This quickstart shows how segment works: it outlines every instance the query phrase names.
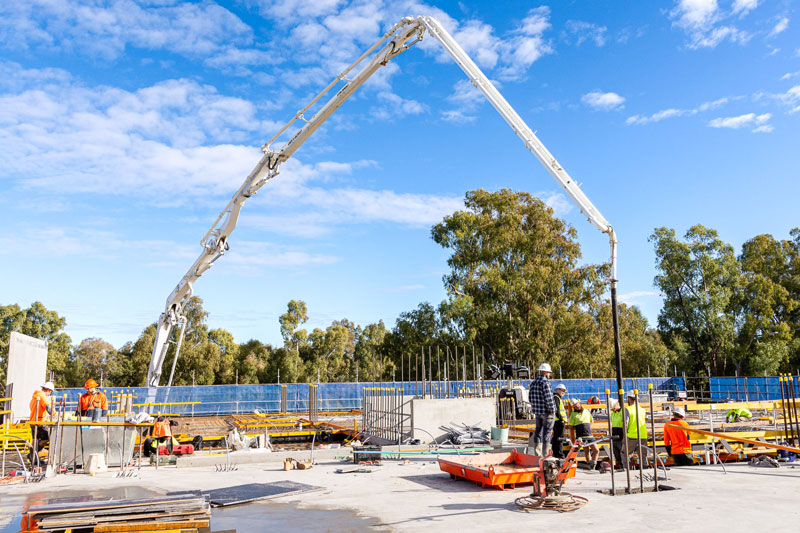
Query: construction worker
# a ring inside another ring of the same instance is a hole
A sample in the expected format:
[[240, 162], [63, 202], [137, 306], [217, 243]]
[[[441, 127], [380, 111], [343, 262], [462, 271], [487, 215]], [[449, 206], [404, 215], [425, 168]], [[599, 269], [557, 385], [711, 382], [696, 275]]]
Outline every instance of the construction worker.
[[685, 427], [689, 427], [688, 423], [684, 420], [685, 416], [685, 411], [681, 408], [676, 408], [673, 412], [672, 420], [664, 425], [664, 442], [667, 447], [672, 458], [674, 466], [690, 466], [694, 464], [693, 457], [691, 454], [692, 449], [687, 432], [680, 428]]
[[106, 416], [108, 412], [108, 402], [106, 396], [102, 391], [98, 390], [98, 384], [93, 378], [86, 381], [84, 388], [88, 391], [80, 397], [76, 413], [83, 417], [90, 418], [92, 422], [97, 422], [101, 420], [101, 417]]
[[747, 409], [732, 409], [727, 412], [726, 417], [726, 422], [729, 423], [742, 421], [742, 419], [748, 419], [752, 418], [752, 413]]
[[144, 446], [144, 452], [147, 457], [153, 454], [158, 455], [158, 447], [164, 443], [167, 447], [167, 451], [171, 454], [173, 445], [178, 443], [172, 434], [171, 426], [178, 426], [177, 422], [169, 420], [165, 417], [160, 415], [156, 419], [150, 431], [150, 438], [146, 439]]
[[[590, 442], [594, 440], [591, 430], [591, 425], [593, 418], [589, 409], [584, 409], [578, 398], [572, 398], [572, 410], [569, 417], [569, 425], [573, 427], [576, 439], [582, 439]], [[585, 456], [590, 470], [594, 470], [597, 464], [597, 460], [599, 455], [599, 447], [593, 442], [584, 448]]]
[[623, 468], [622, 457], [622, 453], [624, 434], [624, 428], [623, 424], [624, 412], [621, 407], [619, 401], [615, 399], [610, 399], [609, 406], [609, 415], [611, 420], [612, 434], [612, 445], [614, 458], [618, 468]]
[[[40, 390], [34, 392], [30, 404], [30, 422], [49, 422], [53, 416], [53, 412], [51, 402], [51, 396], [55, 388], [53, 382], [47, 381], [40, 388]], [[46, 426], [41, 425], [37, 425], [35, 433], [36, 434], [35, 451], [32, 453], [38, 453], [45, 445], [49, 443], [49, 432]]]
[[549, 377], [552, 371], [549, 363], [542, 363], [537, 370], [539, 374], [531, 383], [529, 391], [529, 400], [532, 412], [535, 416], [535, 431], [530, 435], [528, 449], [529, 453], [543, 457], [547, 456], [550, 451], [556, 408], [554, 397], [550, 387]]
[[554, 396], [554, 400], [556, 407], [551, 445], [553, 456], [557, 458], [564, 458], [562, 437], [565, 426], [567, 422], [567, 415], [563, 400], [563, 398], [567, 391], [566, 387], [563, 383], [556, 386]]
[[647, 443], [646, 411], [639, 404], [638, 409], [636, 404], [637, 394], [633, 389], [627, 392], [627, 405], [625, 408], [624, 416], [627, 422], [627, 432], [626, 436], [628, 444], [628, 455], [624, 460], [630, 463], [630, 454], [634, 453], [638, 453], [638, 447], [641, 440], [643, 450]]

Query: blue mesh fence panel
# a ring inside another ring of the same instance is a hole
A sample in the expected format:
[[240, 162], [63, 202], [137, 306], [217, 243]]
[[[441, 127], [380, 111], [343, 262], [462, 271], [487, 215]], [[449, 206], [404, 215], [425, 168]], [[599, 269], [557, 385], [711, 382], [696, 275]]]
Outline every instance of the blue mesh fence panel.
[[[281, 384], [261, 384], [257, 385], [226, 385], [161, 387], [157, 389], [155, 403], [171, 403], [200, 402], [195, 404], [151, 406], [150, 413], [170, 413], [184, 415], [209, 415], [243, 413], [251, 413], [256, 409], [262, 412], [278, 412], [281, 407]], [[396, 382], [368, 383], [323, 383], [318, 385], [318, 405], [320, 411], [332, 411], [361, 409], [364, 388], [377, 387], [403, 389], [405, 394], [422, 395], [422, 384], [418, 382]], [[552, 386], [562, 382], [567, 386], [570, 397], [577, 397], [584, 401], [591, 396], [597, 396], [603, 401], [606, 387], [615, 394], [616, 383], [615, 379], [572, 379], [568, 380], [552, 380]], [[652, 383], [656, 392], [686, 390], [682, 377], [666, 378], [625, 378], [625, 389], [638, 388], [640, 393], [647, 394], [647, 384]], [[455, 396], [459, 390], [468, 395], [478, 393], [482, 383], [469, 380], [465, 382], [428, 382], [426, 396], [438, 397]], [[294, 413], [307, 412], [309, 404], [310, 384], [286, 384], [287, 410]], [[751, 399], [779, 396], [777, 378], [748, 378]], [[148, 389], [143, 387], [127, 388], [102, 388], [112, 403], [121, 393], [134, 396], [133, 403], [140, 405], [147, 402]], [[74, 411], [83, 389], [63, 389], [56, 392], [56, 398], [66, 397], [68, 411]], [[720, 398], [731, 397], [727, 389], [714, 380], [729, 378], [712, 378], [712, 394], [718, 394]], [[497, 390], [505, 384], [505, 380], [490, 380], [483, 383], [484, 389]], [[531, 380], [516, 381], [527, 389]], [[134, 407], [137, 412], [142, 407]]]
[[[711, 377], [710, 382], [711, 401], [722, 401], [728, 399], [738, 401], [753, 401], [780, 400], [781, 396], [779, 377]], [[796, 395], [798, 390], [798, 383], [796, 379], [791, 382], [794, 386]]]

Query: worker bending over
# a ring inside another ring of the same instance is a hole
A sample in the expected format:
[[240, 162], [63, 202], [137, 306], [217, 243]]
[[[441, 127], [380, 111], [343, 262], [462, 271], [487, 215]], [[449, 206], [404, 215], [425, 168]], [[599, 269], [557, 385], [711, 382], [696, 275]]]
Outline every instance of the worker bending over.
[[678, 408], [673, 411], [672, 420], [664, 425], [664, 442], [667, 447], [672, 458], [674, 466], [690, 466], [694, 464], [693, 457], [691, 454], [692, 448], [689, 440], [688, 433], [681, 427], [689, 427], [688, 423], [684, 421], [685, 415], [684, 409]]
[[[569, 419], [569, 425], [573, 427], [576, 440], [581, 439], [585, 441], [595, 441], [591, 431], [591, 425], [593, 418], [589, 409], [585, 409], [578, 398], [572, 399], [572, 410]], [[585, 456], [590, 470], [594, 470], [597, 464], [597, 460], [599, 455], [599, 447], [593, 442], [584, 448]]]
[[646, 411], [639, 404], [637, 407], [637, 394], [633, 389], [627, 392], [627, 405], [625, 408], [624, 416], [627, 421], [627, 431], [626, 436], [628, 444], [628, 455], [623, 459], [630, 464], [630, 454], [634, 453], [638, 453], [638, 446], [641, 441], [643, 451], [647, 447]]
[[[49, 422], [53, 417], [53, 412], [51, 402], [54, 385], [52, 382], [48, 381], [41, 386], [40, 390], [34, 392], [30, 404], [30, 422]], [[36, 428], [36, 442], [33, 443], [34, 448], [33, 453], [36, 453], [49, 443], [49, 432], [46, 426], [38, 425]]]
[[624, 468], [622, 461], [622, 453], [624, 434], [623, 418], [625, 413], [622, 409], [618, 400], [614, 399], [610, 399], [609, 404], [609, 415], [611, 420], [612, 436], [612, 444], [614, 459], [617, 462], [615, 467], [620, 469]]
[[556, 408], [551, 443], [553, 456], [557, 458], [564, 458], [562, 437], [564, 429], [567, 422], [567, 414], [564, 404], [563, 397], [567, 391], [565, 384], [560, 384], [555, 388], [554, 399]]
[[744, 419], [748, 419], [752, 418], [752, 413], [747, 409], [732, 409], [727, 412], [726, 418], [726, 422], [729, 423], [742, 421]]
[[158, 455], [158, 449], [161, 444], [166, 445], [168, 453], [172, 454], [173, 445], [178, 443], [172, 434], [171, 426], [178, 426], [177, 422], [169, 420], [164, 416], [158, 416], [151, 429], [150, 438], [146, 439], [144, 446], [144, 452], [147, 457], [153, 454]]
[[107, 416], [108, 412], [108, 403], [106, 395], [98, 389], [98, 384], [93, 378], [86, 381], [84, 388], [88, 391], [80, 397], [77, 412], [78, 415], [85, 418], [90, 418], [92, 422], [99, 422], [103, 416]]
[[544, 457], [549, 455], [556, 409], [553, 394], [550, 387], [549, 378], [552, 369], [548, 363], [542, 363], [538, 370], [539, 374], [531, 383], [529, 391], [529, 400], [532, 412], [535, 416], [535, 431], [531, 435], [529, 439], [528, 453]]

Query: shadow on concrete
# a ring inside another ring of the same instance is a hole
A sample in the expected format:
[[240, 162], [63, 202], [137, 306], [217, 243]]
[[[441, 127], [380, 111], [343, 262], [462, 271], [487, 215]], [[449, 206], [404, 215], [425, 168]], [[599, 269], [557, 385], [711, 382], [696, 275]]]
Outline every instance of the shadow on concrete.
[[445, 473], [437, 474], [425, 474], [406, 476], [399, 476], [402, 479], [413, 482], [428, 488], [432, 488], [440, 491], [447, 492], [461, 493], [470, 492], [481, 492], [494, 489], [486, 489], [478, 487], [475, 483], [467, 480], [454, 480], [450, 479], [449, 475]]
[[444, 511], [460, 511], [458, 512], [447, 512], [414, 517], [399, 521], [381, 524], [387, 526], [393, 526], [401, 524], [419, 522], [434, 521], [438, 519], [442, 520], [456, 516], [463, 515], [476, 515], [489, 512], [506, 511], [523, 512], [518, 508], [514, 502], [515, 498], [512, 498], [510, 502], [502, 504], [478, 503], [471, 504], [467, 503], [444, 504], [438, 507]]

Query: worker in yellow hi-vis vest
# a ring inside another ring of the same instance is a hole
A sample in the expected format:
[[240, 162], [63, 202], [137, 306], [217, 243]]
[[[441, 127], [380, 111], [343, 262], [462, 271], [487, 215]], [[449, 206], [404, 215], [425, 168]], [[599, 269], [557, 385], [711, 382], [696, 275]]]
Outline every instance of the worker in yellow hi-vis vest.
[[638, 453], [638, 447], [640, 440], [643, 452], [647, 444], [646, 410], [640, 405], [636, 405], [637, 392], [631, 389], [627, 394], [627, 405], [624, 411], [624, 417], [627, 423], [627, 429], [626, 436], [628, 443], [628, 456], [623, 459], [630, 464], [629, 458], [630, 454]]

